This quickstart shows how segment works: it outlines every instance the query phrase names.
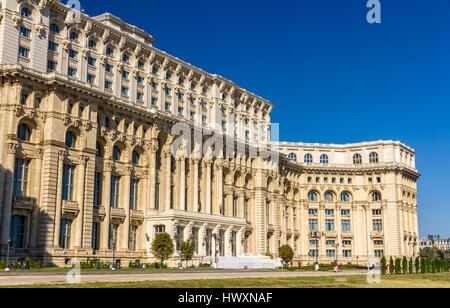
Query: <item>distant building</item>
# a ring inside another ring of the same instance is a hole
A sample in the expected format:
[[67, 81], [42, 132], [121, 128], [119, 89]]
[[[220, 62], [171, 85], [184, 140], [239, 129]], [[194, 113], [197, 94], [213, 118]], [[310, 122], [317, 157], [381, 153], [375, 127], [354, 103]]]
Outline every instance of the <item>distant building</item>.
[[429, 237], [427, 240], [421, 240], [419, 245], [420, 249], [422, 249], [428, 247], [436, 247], [441, 250], [446, 250], [450, 249], [450, 238], [446, 239], [441, 239], [440, 237], [434, 238]]

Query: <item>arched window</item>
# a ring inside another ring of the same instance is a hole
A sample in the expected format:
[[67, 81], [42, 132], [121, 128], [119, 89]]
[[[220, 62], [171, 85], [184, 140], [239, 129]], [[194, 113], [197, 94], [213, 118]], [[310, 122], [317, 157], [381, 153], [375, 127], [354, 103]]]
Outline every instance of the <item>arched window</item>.
[[316, 192], [313, 191], [308, 194], [308, 199], [310, 202], [314, 202], [318, 201], [317, 195], [318, 196]]
[[379, 162], [379, 158], [378, 153], [374, 152], [373, 152], [371, 153], [370, 154], [369, 159], [371, 164], [374, 164]]
[[331, 192], [326, 192], [325, 195], [325, 201], [328, 202], [333, 202], [334, 200], [334, 194]]
[[74, 133], [70, 131], [69, 130], [66, 134], [66, 139], [65, 141], [66, 147], [70, 148], [74, 148], [76, 145], [76, 137]]
[[311, 154], [306, 154], [304, 158], [304, 162], [307, 163], [313, 163], [313, 158]]
[[341, 195], [341, 202], [350, 202], [350, 197], [349, 193], [345, 192], [344, 191]]
[[358, 165], [362, 164], [362, 156], [359, 154], [355, 154], [353, 157], [353, 164]]
[[78, 36], [75, 32], [71, 32], [70, 35], [70, 40], [76, 41], [77, 39], [78, 41]]
[[297, 155], [293, 153], [289, 154], [288, 158], [292, 161], [295, 162], [297, 162]]
[[26, 17], [30, 17], [31, 15], [30, 10], [27, 8], [22, 8], [21, 13], [22, 16]]
[[100, 158], [102, 158], [104, 156], [104, 152], [103, 147], [98, 141], [96, 144], [96, 156]]
[[56, 24], [52, 23], [50, 26], [50, 30], [55, 33], [59, 33], [60, 32], [59, 28]]
[[114, 146], [113, 149], [113, 160], [118, 161], [120, 160], [121, 156], [121, 150], [116, 146]]
[[94, 49], [96, 48], [96, 44], [95, 41], [91, 40], [89, 40], [88, 45], [89, 48]]
[[323, 154], [324, 155], [321, 155], [320, 159], [320, 163], [323, 164], [327, 164], [329, 163], [329, 159], [327, 155]]
[[140, 155], [135, 151], [133, 151], [132, 156], [132, 163], [136, 165], [139, 163]]
[[18, 127], [17, 136], [19, 140], [24, 141], [30, 141], [31, 139], [31, 129], [25, 124], [20, 124]]
[[381, 201], [381, 194], [378, 192], [373, 192], [372, 195], [372, 201], [375, 202]]
[[106, 54], [108, 55], [112, 55], [113, 53], [113, 51], [109, 46], [106, 50]]
[[129, 59], [128, 55], [124, 53], [122, 57], [122, 61], [126, 63], [129, 63]]

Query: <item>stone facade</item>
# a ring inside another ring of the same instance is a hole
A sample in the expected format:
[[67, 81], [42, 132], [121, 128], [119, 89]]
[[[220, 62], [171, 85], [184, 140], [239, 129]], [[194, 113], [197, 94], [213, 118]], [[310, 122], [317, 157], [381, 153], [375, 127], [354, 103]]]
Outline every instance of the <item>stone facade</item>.
[[[415, 151], [398, 142], [365, 143], [345, 146], [271, 143], [270, 135], [272, 103], [217, 75], [211, 75], [152, 46], [154, 39], [143, 31], [109, 14], [93, 17], [81, 13], [80, 20], [73, 20], [68, 8], [57, 1], [28, 1], [2, 0], [0, 8], [0, 126], [0, 235], [1, 255], [5, 256], [9, 238], [12, 258], [28, 257], [59, 265], [74, 258], [83, 260], [97, 258], [111, 262], [113, 255], [124, 264], [136, 260], [148, 263], [154, 259], [149, 251], [151, 243], [159, 232], [168, 232], [178, 248], [182, 240], [192, 240], [196, 246], [195, 262], [212, 262], [216, 256], [264, 255], [268, 252], [276, 256], [279, 245], [288, 244], [295, 249], [295, 259], [305, 264], [315, 262], [316, 236], [319, 262], [364, 263], [377, 260], [382, 253], [397, 256], [416, 256], [418, 240], [416, 182], [419, 177], [414, 165]], [[201, 137], [200, 143], [182, 140], [171, 130], [182, 122], [193, 136], [200, 132], [220, 136], [214, 144]], [[279, 159], [268, 158], [257, 151], [263, 144], [273, 153], [283, 152]], [[312, 162], [297, 162], [296, 156], [312, 155]], [[361, 154], [362, 163], [351, 161], [354, 154]], [[178, 259], [176, 251], [173, 262]]]

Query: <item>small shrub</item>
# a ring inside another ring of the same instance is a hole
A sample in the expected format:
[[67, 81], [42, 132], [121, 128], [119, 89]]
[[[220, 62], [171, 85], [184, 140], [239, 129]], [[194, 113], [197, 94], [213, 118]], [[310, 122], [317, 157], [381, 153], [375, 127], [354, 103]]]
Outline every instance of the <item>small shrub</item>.
[[403, 274], [407, 274], [408, 268], [408, 262], [406, 256], [404, 256], [402, 260], [402, 272]]
[[422, 274], [425, 274], [427, 270], [427, 267], [425, 258], [421, 258], [420, 261], [420, 269]]
[[415, 262], [415, 273], [418, 274], [420, 270], [420, 261], [418, 257], [416, 257]]
[[408, 268], [408, 272], [409, 274], [413, 274], [413, 261], [412, 256], [409, 261]]
[[292, 260], [294, 256], [294, 252], [292, 248], [288, 245], [283, 245], [285, 246], [280, 247], [279, 252], [281, 259], [286, 263], [290, 263]]
[[401, 274], [401, 260], [400, 258], [396, 258], [395, 263], [395, 273], [397, 274]]
[[387, 257], [383, 256], [380, 261], [381, 273], [382, 275], [386, 275], [386, 269], [387, 271], [386, 264], [386, 258]]
[[431, 262], [431, 273], [436, 273], [436, 259], [432, 259]]

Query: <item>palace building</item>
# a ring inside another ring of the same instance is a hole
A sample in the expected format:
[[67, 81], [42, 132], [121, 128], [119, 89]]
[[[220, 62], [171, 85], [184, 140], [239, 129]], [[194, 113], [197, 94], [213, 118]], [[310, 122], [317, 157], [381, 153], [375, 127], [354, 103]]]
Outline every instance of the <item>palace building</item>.
[[[75, 13], [59, 1], [43, 0], [0, 0], [0, 258], [5, 259], [8, 248], [12, 259], [29, 257], [47, 264], [62, 265], [69, 260], [100, 259], [107, 262], [115, 258], [127, 265], [129, 261], [154, 262], [150, 247], [157, 234], [164, 232], [170, 234], [175, 244], [174, 262], [179, 259], [179, 248], [183, 241], [193, 241], [195, 248], [194, 262], [210, 263], [218, 256], [253, 256], [270, 254], [277, 257], [280, 245], [289, 244], [295, 251], [295, 260], [306, 264], [335, 262], [361, 264], [377, 261], [382, 255], [411, 257], [418, 254], [417, 181], [420, 176], [415, 167], [414, 150], [398, 142], [384, 141], [344, 145], [330, 145], [276, 142], [272, 140], [270, 116], [273, 104], [218, 75], [212, 75], [154, 47], [152, 36], [110, 14], [91, 17], [83, 13]], [[181, 139], [171, 131], [181, 122], [194, 135], [198, 132], [218, 136], [221, 141], [231, 138], [232, 142], [212, 143], [203, 135], [198, 142], [183, 139], [179, 148], [174, 147]], [[256, 151], [262, 144], [273, 154], [269, 158]]]

